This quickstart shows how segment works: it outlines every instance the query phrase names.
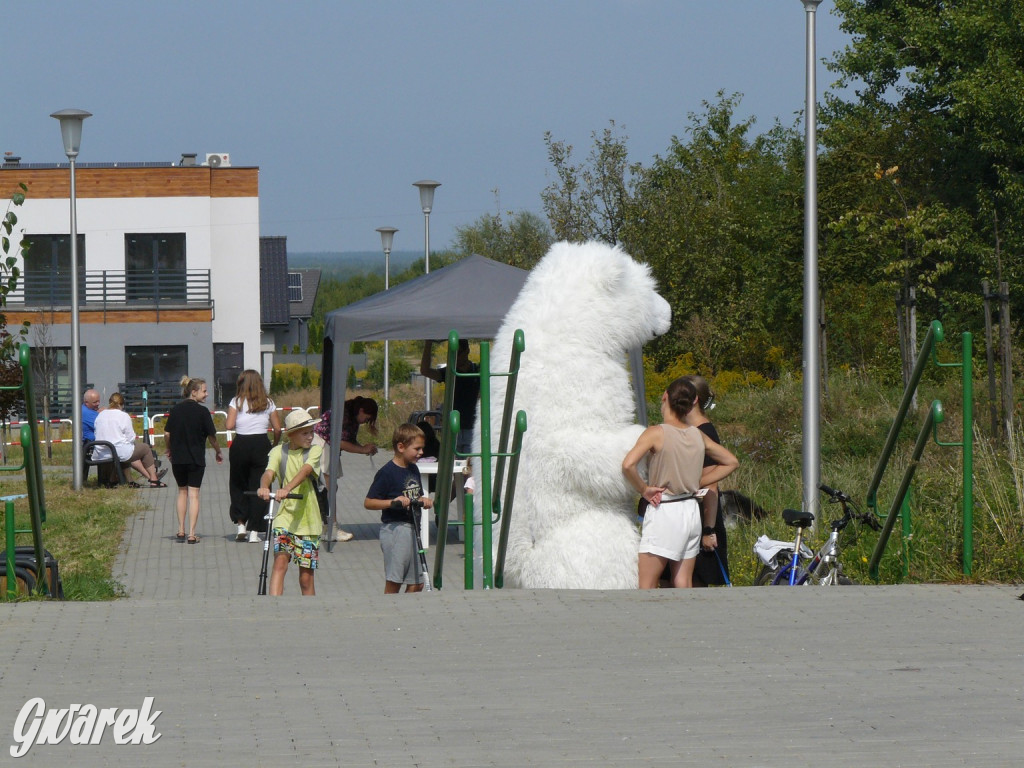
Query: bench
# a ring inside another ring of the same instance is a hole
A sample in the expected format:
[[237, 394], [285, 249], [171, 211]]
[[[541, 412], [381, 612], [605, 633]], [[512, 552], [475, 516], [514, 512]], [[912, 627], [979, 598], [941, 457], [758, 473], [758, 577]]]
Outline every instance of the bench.
[[[99, 485], [111, 486], [117, 484], [126, 484], [127, 482], [122, 463], [118, 460], [116, 450], [112, 443], [101, 440], [85, 441], [83, 448], [83, 455], [84, 473], [87, 477], [89, 466], [97, 466], [97, 481]], [[98, 446], [105, 446], [109, 452], [109, 457], [100, 459], [93, 458], [93, 451]]]

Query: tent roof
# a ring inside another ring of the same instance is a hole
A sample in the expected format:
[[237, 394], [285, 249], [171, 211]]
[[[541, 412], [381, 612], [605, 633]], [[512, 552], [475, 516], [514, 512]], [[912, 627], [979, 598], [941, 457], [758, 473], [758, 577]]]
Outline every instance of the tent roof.
[[337, 344], [356, 341], [428, 339], [445, 339], [451, 330], [457, 331], [462, 338], [493, 338], [528, 276], [527, 271], [474, 254], [455, 263], [328, 313], [325, 319], [325, 336]]

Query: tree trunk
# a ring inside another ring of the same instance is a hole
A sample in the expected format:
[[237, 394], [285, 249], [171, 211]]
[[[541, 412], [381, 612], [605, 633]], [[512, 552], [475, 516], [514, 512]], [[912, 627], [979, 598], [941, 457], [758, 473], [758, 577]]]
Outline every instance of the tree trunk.
[[1013, 451], [1013, 401], [1012, 360], [1010, 340], [1009, 294], [1007, 282], [1000, 282], [999, 286], [1000, 312], [1000, 331], [1002, 366], [1002, 384], [1003, 424], [1007, 439], [1011, 447], [1011, 456]]
[[986, 280], [982, 282], [984, 306], [986, 355], [991, 436], [995, 438], [999, 433], [999, 429], [995, 372], [995, 351], [992, 322], [991, 301], [994, 297], [990, 292], [989, 282]]

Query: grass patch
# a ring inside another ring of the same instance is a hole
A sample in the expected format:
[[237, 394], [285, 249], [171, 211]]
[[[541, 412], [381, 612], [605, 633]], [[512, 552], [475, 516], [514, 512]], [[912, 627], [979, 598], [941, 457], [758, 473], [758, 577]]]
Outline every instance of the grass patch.
[[[45, 495], [47, 518], [43, 526], [43, 545], [57, 560], [67, 600], [111, 600], [124, 595], [123, 587], [111, 578], [113, 564], [119, 551], [127, 519], [141, 508], [143, 503], [138, 490], [130, 488], [105, 489], [89, 485], [81, 492], [72, 491], [69, 475], [44, 471]], [[15, 501], [15, 525], [20, 530], [31, 530], [27, 498]], [[3, 495], [26, 493], [25, 481], [0, 474], [0, 487]], [[60, 461], [64, 452], [68, 454], [63, 466], [70, 464], [70, 449], [62, 446], [63, 450], [55, 451], [54, 462]], [[31, 532], [17, 535], [17, 545], [32, 544]], [[0, 505], [0, 518], [6, 513]]]

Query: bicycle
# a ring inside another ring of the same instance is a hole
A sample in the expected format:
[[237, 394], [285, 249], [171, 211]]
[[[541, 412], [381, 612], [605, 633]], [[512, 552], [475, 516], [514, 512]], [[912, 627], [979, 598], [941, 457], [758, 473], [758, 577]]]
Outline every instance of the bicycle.
[[[812, 552], [803, 540], [804, 529], [812, 524], [814, 517], [810, 512], [787, 509], [782, 512], [784, 523], [797, 529], [794, 542], [773, 540], [763, 535], [755, 542], [754, 551], [763, 564], [754, 585], [851, 585], [856, 583], [844, 574], [840, 558], [839, 534], [853, 521], [862, 523], [877, 531], [881, 529], [881, 523], [869, 512], [865, 512], [846, 494], [823, 484], [818, 488], [830, 497], [829, 503], [839, 503], [844, 515], [830, 524], [831, 532], [827, 540], [816, 552]], [[801, 565], [802, 560], [808, 564]]]

